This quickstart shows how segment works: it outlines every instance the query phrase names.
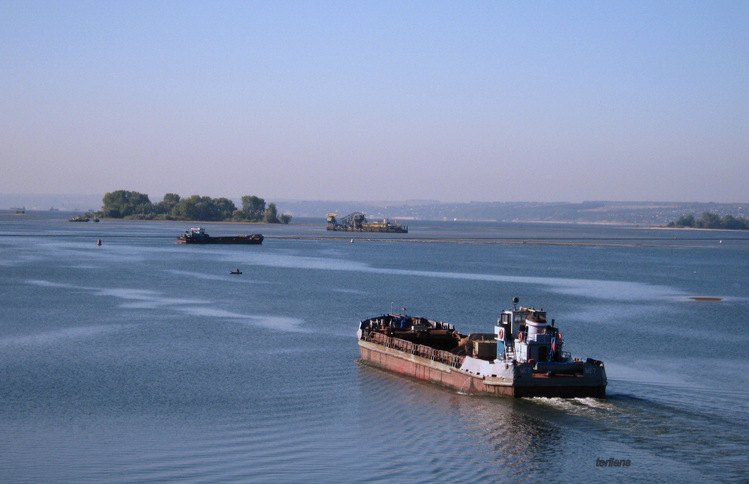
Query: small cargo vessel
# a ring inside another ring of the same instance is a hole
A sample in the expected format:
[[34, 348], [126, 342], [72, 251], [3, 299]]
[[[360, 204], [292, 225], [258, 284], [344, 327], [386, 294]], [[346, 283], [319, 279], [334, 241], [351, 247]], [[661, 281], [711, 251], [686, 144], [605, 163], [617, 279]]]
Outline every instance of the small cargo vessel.
[[604, 363], [590, 358], [584, 361], [563, 351], [564, 340], [553, 319], [549, 325], [545, 311], [518, 306], [518, 298], [513, 298], [513, 307], [501, 313], [492, 333], [470, 334], [465, 335], [455, 330], [453, 325], [424, 318], [397, 314], [387, 314], [361, 321], [357, 332], [362, 362], [405, 375], [443, 385], [467, 394], [520, 397], [586, 397], [605, 398], [607, 381]]
[[206, 233], [204, 227], [190, 228], [182, 235], [177, 238], [177, 243], [186, 244], [262, 244], [264, 238], [262, 234], [252, 234], [248, 235], [242, 234], [234, 236], [223, 236], [213, 237]]

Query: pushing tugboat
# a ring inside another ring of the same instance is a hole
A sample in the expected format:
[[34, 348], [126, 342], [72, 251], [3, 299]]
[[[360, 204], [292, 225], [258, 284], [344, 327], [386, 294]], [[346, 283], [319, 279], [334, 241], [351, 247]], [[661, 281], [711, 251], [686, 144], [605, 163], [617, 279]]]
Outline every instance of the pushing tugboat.
[[417, 317], [395, 314], [388, 314], [361, 321], [357, 332], [362, 361], [391, 371], [450, 387], [464, 393], [516, 397], [588, 397], [605, 398], [607, 379], [603, 362], [589, 358], [585, 361], [575, 358], [563, 350], [564, 340], [553, 319], [549, 325], [545, 311], [518, 306], [519, 298], [513, 298], [513, 308], [502, 312], [492, 333], [462, 335], [450, 324]]

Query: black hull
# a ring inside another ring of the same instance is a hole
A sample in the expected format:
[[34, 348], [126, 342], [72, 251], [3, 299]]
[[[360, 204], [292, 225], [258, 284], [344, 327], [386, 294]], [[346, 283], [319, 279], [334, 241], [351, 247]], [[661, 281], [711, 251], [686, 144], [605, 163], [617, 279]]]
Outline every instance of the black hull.
[[251, 236], [237, 236], [215, 237], [204, 237], [200, 238], [184, 237], [179, 237], [176, 243], [189, 244], [221, 244], [244, 245], [258, 245], [262, 244], [264, 237], [261, 235], [253, 235]]

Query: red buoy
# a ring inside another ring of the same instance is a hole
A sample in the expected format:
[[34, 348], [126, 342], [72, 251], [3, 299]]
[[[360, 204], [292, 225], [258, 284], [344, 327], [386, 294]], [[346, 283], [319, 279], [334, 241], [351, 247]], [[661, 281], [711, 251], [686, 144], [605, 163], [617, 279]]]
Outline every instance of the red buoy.
[[101, 239], [98, 239], [97, 242], [97, 246], [101, 246], [102, 244]]

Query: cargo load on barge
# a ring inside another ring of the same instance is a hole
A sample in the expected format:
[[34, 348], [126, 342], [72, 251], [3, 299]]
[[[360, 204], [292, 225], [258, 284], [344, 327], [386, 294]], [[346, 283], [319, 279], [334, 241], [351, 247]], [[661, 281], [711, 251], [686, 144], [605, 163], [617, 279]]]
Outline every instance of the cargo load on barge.
[[563, 350], [565, 342], [554, 321], [549, 324], [546, 318], [546, 311], [516, 306], [519, 299], [513, 298], [513, 308], [502, 312], [492, 333], [472, 334], [465, 335], [455, 330], [453, 325], [424, 318], [397, 314], [387, 314], [361, 321], [357, 333], [361, 354], [361, 361], [391, 371], [446, 386], [468, 394], [520, 397], [586, 397], [605, 398], [607, 381], [604, 364], [600, 361], [589, 358], [585, 361], [575, 358]]
[[177, 243], [186, 244], [262, 244], [264, 237], [262, 234], [252, 234], [248, 235], [242, 234], [234, 236], [222, 236], [214, 237], [206, 233], [204, 227], [190, 228], [182, 235], [177, 238]]
[[364, 213], [360, 212], [354, 212], [338, 220], [336, 212], [327, 214], [327, 231], [365, 232], [407, 233], [408, 233], [408, 227], [401, 224], [395, 223], [386, 218], [380, 221], [376, 221], [372, 222], [368, 221]]

